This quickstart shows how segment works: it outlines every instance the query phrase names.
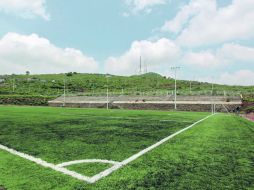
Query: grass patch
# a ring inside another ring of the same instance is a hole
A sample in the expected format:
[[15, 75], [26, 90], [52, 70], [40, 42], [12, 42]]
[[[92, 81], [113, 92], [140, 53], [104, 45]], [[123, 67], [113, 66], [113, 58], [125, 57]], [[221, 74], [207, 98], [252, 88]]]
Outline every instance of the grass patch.
[[[245, 189], [254, 189], [254, 123], [248, 121], [240, 117], [222, 114], [218, 114], [201, 123], [189, 130], [179, 135], [157, 148], [107, 177], [94, 184], [88, 184], [43, 167], [39, 166], [28, 161], [0, 150], [0, 184], [10, 190], [56, 190], [111, 190], [158, 189], [162, 190], [175, 189], [201, 190], [220, 189], [226, 190]], [[82, 110], [72, 109], [71, 114], [90, 115], [104, 116], [125, 117], [128, 113], [128, 119], [133, 117], [138, 118], [143, 117], [147, 119], [152, 119], [157, 118], [157, 121], [169, 117], [167, 112], [133, 111], [126, 111], [108, 112], [104, 110], [87, 110], [84, 114]], [[11, 121], [10, 117], [18, 118], [19, 122], [27, 112], [26, 109], [34, 109], [32, 108], [16, 108], [12, 113], [13, 107], [4, 107], [5, 111], [1, 112], [1, 124], [4, 114]], [[63, 116], [57, 111], [40, 108], [40, 113], [43, 116], [37, 118], [36, 114], [29, 110], [31, 121], [37, 120], [45, 122], [44, 111], [48, 118], [60, 118]], [[174, 112], [170, 116], [175, 119], [192, 121], [201, 117], [202, 113], [198, 114], [194, 113], [181, 113], [179, 114]], [[86, 165], [80, 165], [80, 170], [87, 169]], [[70, 114], [69, 110], [61, 109], [65, 114]], [[112, 151], [112, 158], [117, 153]], [[71, 126], [79, 128], [78, 124]], [[139, 130], [145, 130], [142, 126]], [[128, 150], [124, 149], [121, 153]]]
[[0, 143], [4, 145], [17, 150], [43, 159], [56, 164], [73, 160], [94, 159], [102, 159], [119, 161], [123, 160], [158, 141], [163, 138], [187, 126], [205, 116], [206, 113], [185, 114], [179, 115], [168, 116], [167, 112], [145, 111], [147, 112], [137, 111], [125, 111], [117, 110], [111, 111], [92, 109], [74, 109], [26, 107], [0, 107]]
[[104, 189], [109, 184], [116, 189], [194, 189], [233, 189], [254, 189], [254, 141], [253, 137], [254, 133], [254, 124], [244, 119], [233, 116], [227, 116], [222, 114], [211, 117], [205, 122], [197, 125], [197, 126], [173, 139], [167, 143], [159, 147], [150, 153], [145, 155], [125, 168], [115, 173], [111, 176], [100, 181], [94, 185], [89, 186], [89, 189]]
[[91, 177], [111, 167], [112, 166], [111, 164], [99, 163], [84, 163], [80, 164], [76, 164], [69, 166], [65, 167], [68, 169], [79, 173], [83, 175]]
[[[31, 75], [10, 75], [4, 76], [5, 80], [3, 83], [0, 83], [0, 94], [12, 94], [33, 96], [35, 95], [54, 96], [63, 95], [64, 79], [66, 82], [67, 93], [82, 95], [99, 95], [106, 94], [107, 85], [109, 87], [109, 93], [114, 92], [114, 94], [137, 95], [143, 94], [144, 92], [148, 95], [166, 95], [170, 90], [170, 92], [174, 90], [174, 79], [165, 77], [155, 73], [148, 73], [143, 75], [125, 76], [111, 76], [109, 79], [109, 83], [107, 84], [106, 75], [100, 74], [85, 74], [69, 73], [68, 75], [64, 74], [53, 74]], [[246, 94], [253, 92], [253, 86], [231, 86], [214, 84], [214, 94], [224, 95], [225, 90], [228, 95], [239, 94], [241, 93]], [[210, 94], [211, 90], [211, 83], [192, 81], [192, 94]], [[189, 86], [189, 81], [178, 80], [178, 93], [185, 95], [190, 95]], [[13, 93], [13, 85], [14, 79], [16, 86]]]

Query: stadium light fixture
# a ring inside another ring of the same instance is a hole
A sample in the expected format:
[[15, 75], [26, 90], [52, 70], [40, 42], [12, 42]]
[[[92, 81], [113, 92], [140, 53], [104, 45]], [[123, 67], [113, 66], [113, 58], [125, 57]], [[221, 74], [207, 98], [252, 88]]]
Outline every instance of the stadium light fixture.
[[175, 86], [174, 97], [175, 111], [177, 108], [177, 101], [176, 103], [177, 97], [177, 91], [176, 93], [177, 87], [177, 70], [181, 69], [179, 68], [181, 67], [177, 67], [175, 66], [176, 67], [171, 67], [171, 71], [172, 69], [174, 71], [175, 79]]

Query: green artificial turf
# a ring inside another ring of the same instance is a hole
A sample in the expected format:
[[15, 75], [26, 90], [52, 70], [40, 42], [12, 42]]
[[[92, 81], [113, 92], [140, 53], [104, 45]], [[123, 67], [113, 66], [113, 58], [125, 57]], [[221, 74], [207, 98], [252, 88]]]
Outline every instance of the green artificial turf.
[[162, 139], [163, 138], [191, 124], [207, 115], [207, 113], [191, 114], [186, 113], [181, 115], [168, 115], [168, 112], [145, 111], [133, 111], [111, 110], [112, 111], [93, 109], [71, 109], [36, 107], [0, 107], [0, 143], [10, 148], [41, 158], [46, 161], [57, 164], [64, 162], [75, 160], [92, 159], [103, 159], [121, 161], [127, 158]]
[[[218, 114], [201, 123], [189, 130], [175, 137], [169, 141], [126, 166], [94, 184], [88, 184], [43, 167], [39, 166], [28, 161], [0, 150], [0, 185], [12, 190], [41, 190], [61, 189], [66, 190], [90, 190], [139, 189], [161, 189], [165, 190], [172, 189], [198, 189], [202, 190], [219, 189], [254, 189], [254, 124], [240, 117], [222, 114]], [[130, 117], [144, 117], [152, 119], [152, 115], [156, 115], [162, 118], [169, 116], [167, 112], [131, 111], [127, 111]], [[198, 115], [201, 117], [201, 113], [182, 113], [180, 114], [175, 112], [171, 115], [173, 119], [190, 120]], [[98, 116], [102, 116], [108, 113], [104, 110], [91, 110], [85, 115], [93, 115], [96, 111]], [[19, 112], [15, 117], [28, 108], [19, 108], [15, 112]], [[125, 112], [118, 111], [117, 117], [121, 117]], [[53, 117], [55, 111], [46, 111]], [[5, 107], [5, 112], [13, 108]], [[77, 110], [76, 113], [82, 112], [82, 110]], [[32, 117], [34, 121], [39, 118]]]
[[120, 189], [124, 190], [129, 189], [161, 189], [165, 190], [172, 189], [179, 189], [183, 190], [188, 189], [194, 190], [215, 189], [229, 189], [233, 190], [246, 189], [254, 189], [254, 123], [238, 117], [221, 114], [213, 116], [206, 121], [185, 132], [159, 147], [150, 153], [143, 156], [123, 169], [116, 172], [109, 177], [104, 179], [93, 185], [89, 185], [86, 189]]
[[91, 177], [113, 166], [111, 164], [99, 163], [83, 163], [81, 164], [76, 164], [69, 166], [65, 167], [68, 169], [79, 173], [80, 174]]

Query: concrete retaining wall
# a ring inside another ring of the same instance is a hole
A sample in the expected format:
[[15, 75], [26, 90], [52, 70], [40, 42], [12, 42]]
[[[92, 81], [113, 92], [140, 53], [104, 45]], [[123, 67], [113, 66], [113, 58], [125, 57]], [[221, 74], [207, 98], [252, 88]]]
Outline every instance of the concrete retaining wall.
[[[126, 109], [147, 110], [173, 110], [174, 108], [174, 103], [170, 102], [149, 102], [111, 102], [108, 106], [112, 109]], [[202, 111], [207, 112], [211, 111], [212, 107], [211, 103], [210, 102], [198, 103], [193, 102], [185, 103], [178, 102], [177, 106], [177, 110], [182, 111]], [[106, 102], [66, 102], [65, 105], [66, 107], [83, 108], [106, 108], [107, 106]], [[236, 108], [241, 106], [241, 102], [234, 102], [236, 103], [230, 102], [231, 103], [225, 102], [216, 102], [218, 103], [214, 103], [217, 112], [227, 112], [227, 109], [230, 113], [231, 112]], [[63, 102], [58, 101], [49, 101], [49, 106], [57, 107], [61, 107], [63, 106]]]

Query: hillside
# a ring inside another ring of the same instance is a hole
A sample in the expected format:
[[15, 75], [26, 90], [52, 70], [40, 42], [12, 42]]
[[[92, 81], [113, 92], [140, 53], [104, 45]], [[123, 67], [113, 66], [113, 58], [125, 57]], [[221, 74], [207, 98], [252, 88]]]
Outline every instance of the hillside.
[[[89, 74], [70, 73], [66, 74], [53, 74], [31, 75], [10, 75], [0, 76], [0, 95], [15, 95], [36, 96], [40, 95], [45, 96], [58, 96], [63, 94], [64, 80], [66, 84], [66, 93], [73, 94], [84, 94], [88, 95], [105, 94], [107, 87], [107, 80], [106, 75], [100, 74]], [[149, 73], [142, 75], [135, 75], [127, 77], [123, 76], [115, 76], [111, 75], [108, 78], [108, 82], [109, 92], [115, 94], [133, 94], [137, 95], [145, 93], [151, 95], [163, 95], [170, 93], [174, 90], [174, 79], [167, 78], [155, 73]], [[181, 80], [177, 82], [177, 86], [178, 94], [182, 94], [186, 95], [193, 94], [211, 94], [213, 84], [194, 81], [185, 81]], [[219, 85], [215, 84], [213, 93], [224, 95], [224, 90], [229, 95], [242, 93], [247, 94], [253, 92], [253, 87]]]

